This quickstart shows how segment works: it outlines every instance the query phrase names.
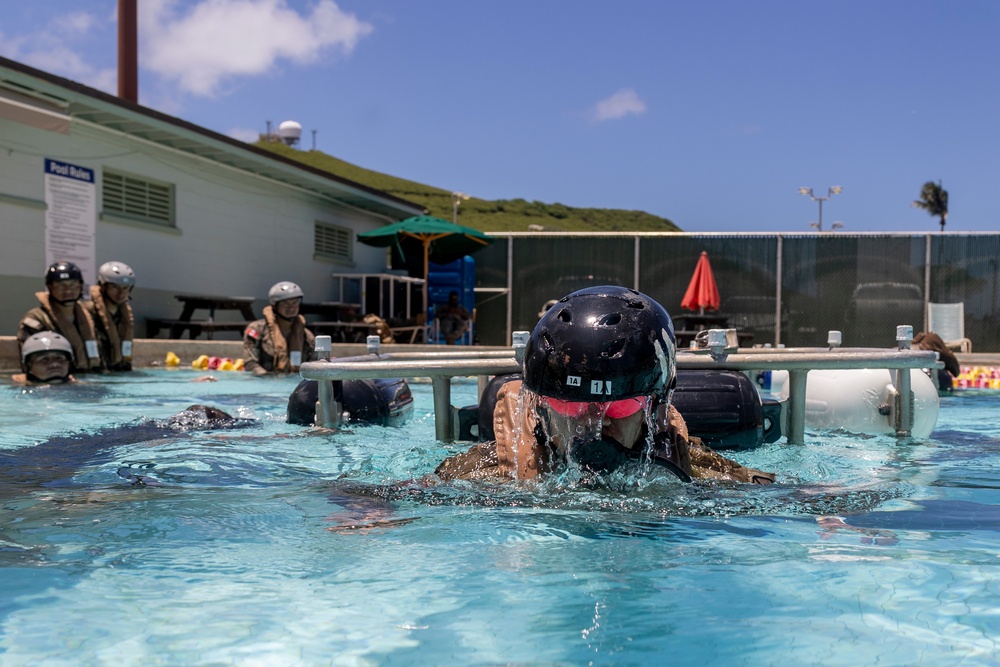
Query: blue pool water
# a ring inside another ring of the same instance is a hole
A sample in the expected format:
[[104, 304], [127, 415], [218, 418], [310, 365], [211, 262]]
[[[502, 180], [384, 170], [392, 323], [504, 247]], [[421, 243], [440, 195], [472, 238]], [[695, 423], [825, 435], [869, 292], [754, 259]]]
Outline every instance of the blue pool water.
[[[257, 422], [251, 428], [124, 442], [106, 429], [71, 468], [43, 462], [51, 480], [25, 494], [7, 483], [0, 491], [0, 665], [410, 665], [414, 664], [691, 665], [993, 665], [997, 661], [1000, 630], [1000, 430], [995, 421], [1000, 394], [969, 391], [943, 398], [937, 431], [920, 442], [837, 433], [809, 434], [807, 446], [772, 445], [733, 456], [748, 465], [777, 472], [782, 483], [769, 487], [685, 486], [673, 480], [622, 482], [613, 489], [583, 489], [561, 478], [534, 490], [487, 490], [462, 483], [434, 488], [393, 484], [426, 475], [447, 455], [465, 447], [435, 442], [430, 386], [413, 384], [418, 408], [406, 428], [360, 427], [325, 436], [283, 423], [285, 405], [295, 380], [221, 373], [217, 383], [192, 383], [193, 372], [160, 370], [96, 379], [85, 385], [29, 391], [0, 384], [0, 449], [22, 455], [52, 437], [169, 416], [192, 403], [208, 403]], [[345, 508], [343, 485], [374, 485], [391, 490]], [[121, 468], [150, 475], [164, 486], [133, 487], [116, 472]], [[376, 530], [328, 530], [357, 521], [359, 514], [388, 523]], [[475, 383], [464, 381], [453, 387], [455, 404], [474, 402]]]

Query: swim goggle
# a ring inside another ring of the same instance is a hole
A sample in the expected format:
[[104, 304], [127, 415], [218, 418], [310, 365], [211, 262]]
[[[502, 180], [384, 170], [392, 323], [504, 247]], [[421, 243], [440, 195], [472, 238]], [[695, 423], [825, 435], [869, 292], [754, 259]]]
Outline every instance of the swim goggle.
[[650, 397], [640, 396], [609, 402], [585, 402], [569, 401], [548, 397], [541, 397], [541, 404], [562, 416], [577, 419], [589, 414], [602, 414], [609, 418], [617, 419], [630, 417], [640, 410], [646, 410], [650, 403]]

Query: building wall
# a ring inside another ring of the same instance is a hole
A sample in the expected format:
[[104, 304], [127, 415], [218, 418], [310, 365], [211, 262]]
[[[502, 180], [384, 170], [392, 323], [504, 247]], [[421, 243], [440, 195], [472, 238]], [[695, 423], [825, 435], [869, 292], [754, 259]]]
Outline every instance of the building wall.
[[[378, 272], [385, 268], [385, 251], [354, 243], [352, 263], [337, 262], [314, 258], [314, 223], [320, 221], [351, 229], [352, 235], [381, 226], [388, 220], [367, 212], [347, 208], [311, 193], [89, 123], [71, 122], [69, 135], [46, 131], [0, 117], [0, 311], [0, 333], [12, 335], [22, 314], [36, 303], [33, 293], [44, 288], [45, 250], [44, 159], [50, 158], [94, 169], [97, 183], [96, 264], [115, 259], [129, 264], [138, 274], [134, 302], [138, 324], [146, 317], [176, 317], [181, 309], [174, 294], [191, 293], [257, 297], [255, 311], [259, 314], [270, 286], [283, 279], [299, 283], [310, 301], [332, 300], [335, 295], [331, 272]], [[104, 168], [175, 185], [176, 230], [111, 219], [100, 212]]]

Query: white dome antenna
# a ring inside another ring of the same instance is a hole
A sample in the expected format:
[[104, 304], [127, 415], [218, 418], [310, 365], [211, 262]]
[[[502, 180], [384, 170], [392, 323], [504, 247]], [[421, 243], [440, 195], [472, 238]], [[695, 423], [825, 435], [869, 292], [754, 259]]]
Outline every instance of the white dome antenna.
[[278, 136], [289, 146], [295, 146], [299, 141], [301, 136], [302, 128], [301, 124], [295, 121], [287, 120], [280, 123], [278, 127]]

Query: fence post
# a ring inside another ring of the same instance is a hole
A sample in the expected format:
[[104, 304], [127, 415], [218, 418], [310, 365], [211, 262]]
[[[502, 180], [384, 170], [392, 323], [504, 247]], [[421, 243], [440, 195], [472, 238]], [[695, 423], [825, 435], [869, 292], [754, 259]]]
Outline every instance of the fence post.
[[775, 336], [774, 343], [776, 347], [780, 345], [781, 341], [782, 284], [783, 254], [783, 236], [777, 233], [776, 240], [776, 262], [775, 317]]

